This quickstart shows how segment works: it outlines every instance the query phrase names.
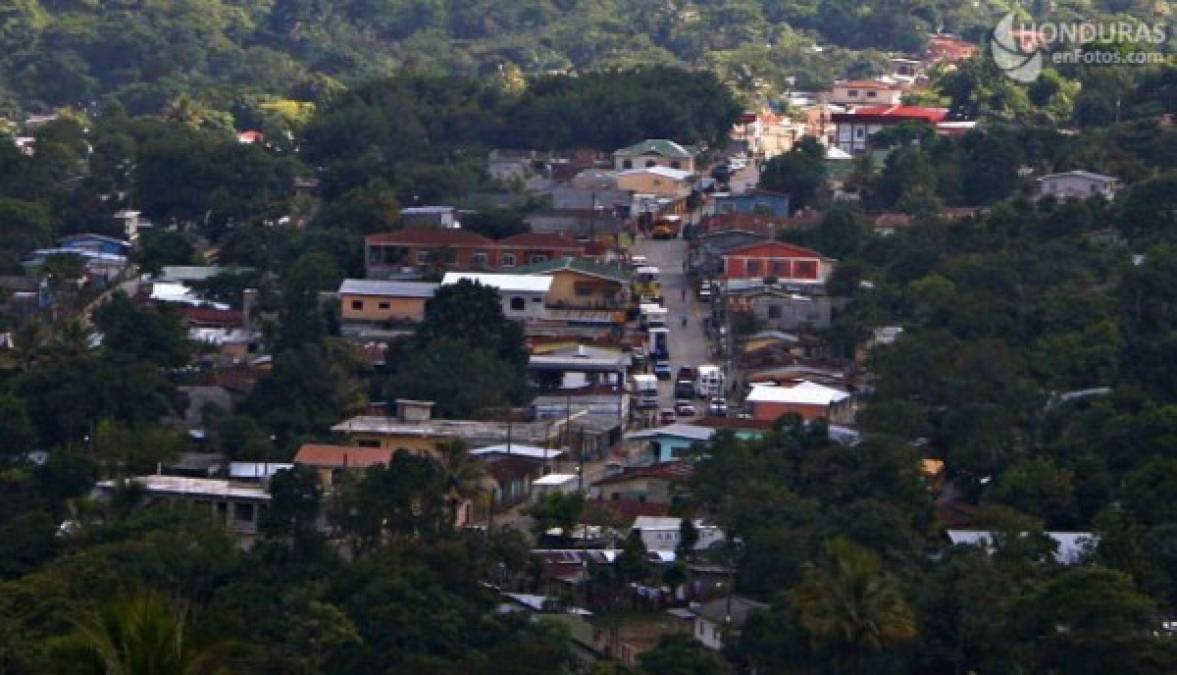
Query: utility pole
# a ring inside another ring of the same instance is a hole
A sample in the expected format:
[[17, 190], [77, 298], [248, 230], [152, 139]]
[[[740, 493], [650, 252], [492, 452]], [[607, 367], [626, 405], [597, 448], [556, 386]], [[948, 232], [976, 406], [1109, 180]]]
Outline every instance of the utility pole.
[[584, 427], [582, 423], [580, 429], [578, 447], [578, 458], [579, 462], [578, 471], [578, 488], [583, 494], [584, 486]]

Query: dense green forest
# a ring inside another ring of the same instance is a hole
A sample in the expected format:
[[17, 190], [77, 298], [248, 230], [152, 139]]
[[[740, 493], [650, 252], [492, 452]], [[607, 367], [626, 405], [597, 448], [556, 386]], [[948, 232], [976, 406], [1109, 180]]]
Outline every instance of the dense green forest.
[[[708, 68], [745, 93], [791, 81], [802, 89], [822, 85], [837, 75], [865, 75], [882, 67], [884, 51], [920, 52], [929, 31], [957, 32], [977, 42], [1015, 2], [962, 3], [944, 0], [763, 0], [664, 2], [657, 0], [409, 0], [116, 0], [17, 0], [0, 7], [0, 111], [68, 105], [87, 110], [106, 95], [115, 95], [132, 114], [157, 113], [188, 93], [216, 110], [236, 115], [244, 126], [256, 104], [286, 99], [318, 103], [344, 87], [399, 71], [479, 77], [577, 71], [607, 67], [664, 64]], [[1129, 17], [1162, 18], [1169, 12], [1166, 1], [1069, 0], [1049, 6], [1053, 18]], [[1030, 10], [1040, 14], [1049, 8], [1036, 5]]]

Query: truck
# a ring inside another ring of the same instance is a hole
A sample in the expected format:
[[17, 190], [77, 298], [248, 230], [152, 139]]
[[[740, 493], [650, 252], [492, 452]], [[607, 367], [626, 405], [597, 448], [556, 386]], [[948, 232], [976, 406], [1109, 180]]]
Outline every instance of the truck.
[[668, 309], [656, 303], [642, 303], [639, 305], [640, 317], [640, 323], [644, 328], [663, 327], [667, 326], [668, 313]]
[[670, 355], [669, 344], [669, 328], [664, 327], [653, 327], [648, 330], [648, 340], [649, 346], [648, 351], [652, 358], [659, 360], [664, 360], [668, 359]]
[[681, 216], [673, 215], [658, 217], [655, 221], [651, 230], [651, 237], [654, 239], [672, 239], [678, 237], [681, 227]]
[[643, 266], [637, 268], [632, 276], [631, 289], [633, 297], [644, 303], [655, 302], [660, 302], [662, 297], [661, 290], [661, 284], [659, 280], [660, 270], [657, 266]]
[[659, 393], [657, 380], [655, 376], [651, 374], [636, 374], [632, 376], [632, 387], [633, 395], [637, 401], [637, 406], [643, 409], [656, 408], [658, 404], [658, 397]]
[[695, 392], [698, 397], [703, 399], [722, 398], [724, 394], [724, 387], [725, 379], [723, 371], [719, 366], [710, 364], [702, 364], [697, 367], [696, 371]]

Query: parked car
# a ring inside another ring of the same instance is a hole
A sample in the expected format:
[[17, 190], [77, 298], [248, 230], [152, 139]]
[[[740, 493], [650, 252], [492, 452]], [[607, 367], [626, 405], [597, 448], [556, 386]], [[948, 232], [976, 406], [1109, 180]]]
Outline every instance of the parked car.
[[680, 380], [675, 382], [674, 393], [675, 399], [689, 399], [695, 397], [695, 390], [694, 383], [690, 381], [682, 381]]
[[655, 376], [659, 379], [664, 379], [669, 380], [673, 374], [669, 362], [665, 361], [658, 361], [654, 363], [653, 369]]
[[697, 415], [697, 410], [691, 401], [687, 400], [676, 400], [675, 411], [679, 417], [692, 417]]
[[704, 301], [709, 301], [712, 295], [709, 287], [705, 287], [700, 289], [697, 295], [698, 299]]
[[671, 408], [665, 408], [659, 411], [658, 419], [660, 424], [674, 424], [677, 420], [677, 416], [675, 410]]
[[710, 403], [709, 410], [709, 415], [716, 417], [726, 417], [728, 412], [728, 408], [726, 400], [722, 398], [713, 398]]
[[632, 255], [630, 258], [630, 264], [636, 267], [646, 266], [648, 263], [646, 256], [642, 255]]
[[694, 367], [688, 366], [681, 366], [678, 370], [676, 382], [693, 382], [696, 377], [696, 371]]

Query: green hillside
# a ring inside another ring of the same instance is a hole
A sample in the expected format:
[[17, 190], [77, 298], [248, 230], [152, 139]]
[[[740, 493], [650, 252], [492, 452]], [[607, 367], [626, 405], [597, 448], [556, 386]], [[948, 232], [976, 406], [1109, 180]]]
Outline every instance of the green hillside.
[[[236, 100], [264, 95], [313, 101], [346, 84], [406, 69], [428, 74], [479, 75], [581, 70], [594, 67], [661, 63], [711, 68], [740, 90], [783, 84], [791, 77], [797, 87], [816, 85], [838, 75], [866, 74], [879, 65], [883, 50], [918, 52], [929, 30], [944, 30], [979, 39], [1009, 5], [998, 1], [962, 3], [949, 0], [683, 0], [8, 0], [0, 5], [0, 109], [83, 106], [114, 93], [132, 114], [157, 112], [182, 93], [195, 94], [220, 109], [230, 109]], [[1165, 0], [1068, 0], [1050, 5], [1051, 17], [1114, 15], [1157, 17], [1169, 12]], [[1033, 3], [1035, 12], [1049, 3]]]

